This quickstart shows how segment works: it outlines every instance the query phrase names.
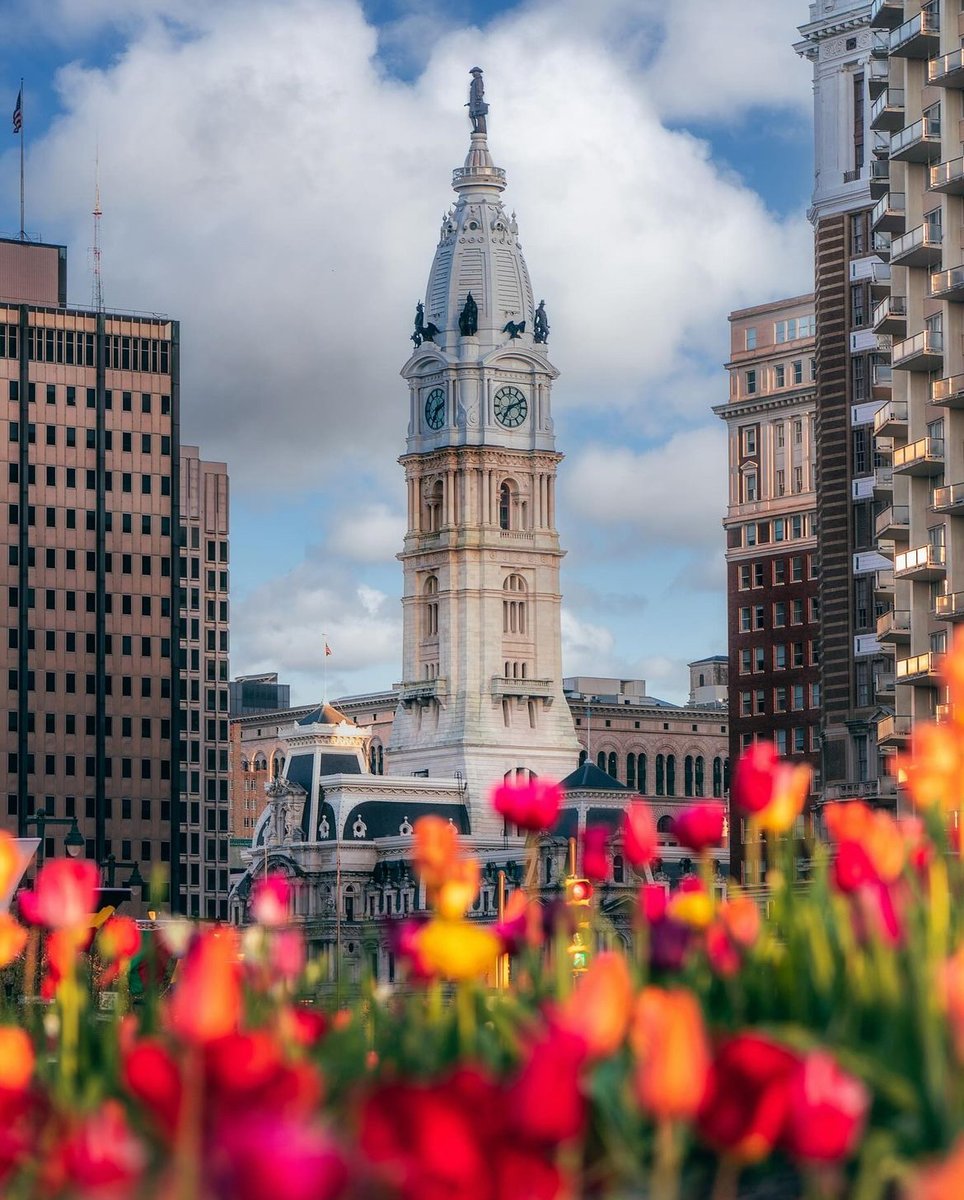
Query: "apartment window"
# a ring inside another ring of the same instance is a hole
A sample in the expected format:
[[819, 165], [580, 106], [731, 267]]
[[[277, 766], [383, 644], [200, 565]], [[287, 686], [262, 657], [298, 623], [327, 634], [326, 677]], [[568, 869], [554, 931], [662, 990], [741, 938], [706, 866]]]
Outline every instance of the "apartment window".
[[765, 715], [766, 711], [766, 693], [765, 689], [757, 689], [754, 693], [754, 710], [756, 715]]
[[[752, 712], [752, 694], [748, 691], [740, 692], [741, 716], [749, 716]], [[14, 713], [10, 713], [12, 718], [17, 715]]]
[[783, 585], [785, 582], [785, 572], [786, 564], [784, 559], [774, 559], [772, 573], [774, 585]]
[[754, 456], [757, 452], [757, 425], [742, 427], [741, 431], [743, 452], [743, 456]]
[[863, 167], [864, 159], [864, 75], [861, 71], [853, 76], [853, 133], [854, 155], [854, 169], [859, 172]]
[[775, 493], [777, 497], [785, 495], [785, 469], [778, 469], [775, 473]]
[[739, 586], [741, 590], [748, 590], [751, 586], [751, 569], [749, 564], [741, 564], [740, 569]]
[[810, 363], [810, 381], [815, 382], [817, 378], [817, 363], [815, 357], [811, 357], [809, 361]]
[[741, 674], [747, 674], [751, 673], [752, 667], [752, 662], [751, 651], [748, 647], [741, 650], [740, 669]]
[[757, 344], [757, 331], [756, 327], [748, 327], [745, 331], [745, 348], [748, 350], [752, 350], [756, 348]]
[[742, 501], [746, 503], [758, 501], [758, 477], [755, 471], [745, 472], [743, 476], [744, 493]]
[[746, 371], [744, 375], [744, 388], [746, 396], [756, 394], [757, 390], [757, 373], [755, 369], [751, 369]]
[[863, 283], [851, 284], [851, 323], [853, 328], [859, 328], [865, 325], [867, 316], [866, 303], [866, 291]]
[[756, 605], [754, 608], [754, 630], [762, 630], [765, 626], [765, 607], [762, 605]]
[[741, 632], [747, 632], [751, 630], [751, 609], [748, 607], [742, 607], [739, 612], [740, 624], [740, 628]]
[[803, 580], [803, 557], [798, 555], [790, 558], [791, 578], [791, 582], [799, 582]]
[[777, 729], [775, 732], [775, 743], [777, 751], [781, 755], [786, 755], [787, 751], [787, 731], [784, 729]]
[[804, 603], [803, 599], [794, 599], [792, 602], [792, 614], [791, 623], [795, 625], [802, 624], [804, 619]]
[[758, 673], [765, 671], [765, 647], [759, 646], [753, 648], [754, 654], [754, 671]]
[[794, 466], [793, 491], [796, 494], [802, 492], [803, 488], [803, 470], [802, 466]]
[[773, 647], [774, 653], [774, 668], [778, 670], [786, 669], [787, 665], [787, 648], [786, 644], [778, 644]]
[[763, 587], [765, 584], [764, 576], [765, 572], [764, 564], [761, 562], [753, 563], [754, 575], [754, 587]]
[[811, 684], [811, 707], [816, 709], [820, 707], [821, 701], [821, 686], [819, 682]]
[[772, 525], [773, 531], [773, 542], [782, 542], [785, 538], [785, 529], [786, 527], [784, 518], [775, 518]]
[[773, 625], [777, 628], [786, 626], [786, 603], [781, 601], [773, 604]]
[[787, 688], [784, 686], [774, 688], [774, 711], [780, 713], [787, 711]]
[[863, 255], [866, 251], [866, 218], [864, 213], [851, 215], [850, 222], [850, 250], [852, 255]]
[[793, 667], [803, 667], [805, 664], [804, 642], [795, 642], [793, 645]]

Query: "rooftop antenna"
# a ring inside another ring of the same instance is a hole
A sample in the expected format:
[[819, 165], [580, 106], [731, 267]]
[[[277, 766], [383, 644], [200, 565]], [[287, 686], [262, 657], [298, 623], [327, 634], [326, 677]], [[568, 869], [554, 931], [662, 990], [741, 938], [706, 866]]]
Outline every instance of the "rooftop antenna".
[[99, 143], [95, 155], [95, 202], [93, 212], [93, 244], [91, 249], [93, 274], [92, 283], [92, 307], [98, 312], [104, 312], [103, 285], [102, 281], [100, 237], [99, 232], [102, 213], [99, 191]]

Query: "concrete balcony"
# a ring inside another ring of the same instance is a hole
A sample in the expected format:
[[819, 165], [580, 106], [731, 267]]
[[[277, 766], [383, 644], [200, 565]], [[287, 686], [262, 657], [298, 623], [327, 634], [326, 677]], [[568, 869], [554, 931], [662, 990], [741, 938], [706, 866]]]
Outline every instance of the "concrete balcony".
[[934, 476], [942, 473], [944, 469], [944, 438], [924, 437], [895, 450], [893, 456], [893, 471], [897, 474], [920, 476]]
[[881, 466], [876, 468], [874, 474], [874, 482], [873, 493], [875, 498], [880, 499], [893, 494], [893, 469], [890, 467], [885, 467]]
[[891, 400], [878, 409], [874, 417], [873, 423], [875, 436], [888, 435], [905, 435], [908, 421], [907, 402], [902, 400]]
[[889, 610], [878, 617], [876, 624], [877, 638], [880, 643], [889, 643], [893, 644], [909, 642], [911, 631], [910, 627], [911, 617], [909, 610]]
[[885, 60], [889, 58], [890, 52], [890, 31], [873, 29], [871, 32], [871, 55], [873, 59], [880, 60]]
[[893, 539], [879, 538], [876, 541], [876, 552], [893, 563], [897, 552], [897, 544]]
[[964, 619], [964, 592], [959, 591], [936, 596], [934, 604], [933, 614], [937, 619], [952, 621]]
[[919, 163], [932, 163], [939, 159], [941, 152], [941, 124], [939, 119], [932, 117], [923, 117], [909, 125], [905, 126], [892, 135], [890, 145], [890, 161], [895, 161]]
[[936, 405], [947, 408], [964, 408], [964, 373], [932, 381], [930, 388], [930, 403]]
[[850, 262], [849, 277], [851, 283], [867, 282], [872, 288], [889, 289], [891, 281], [891, 269], [890, 264], [885, 262], [877, 255], [869, 255]]
[[931, 508], [936, 512], [959, 516], [964, 515], [964, 482], [935, 488], [932, 494]]
[[955, 158], [930, 166], [929, 171], [929, 189], [934, 192], [957, 195], [964, 194], [964, 158]]
[[872, 102], [870, 113], [870, 126], [871, 130], [895, 131], [900, 130], [905, 124], [904, 89], [889, 87]]
[[880, 671], [874, 674], [874, 695], [877, 700], [886, 702], [892, 701], [895, 694], [895, 673]]
[[872, 327], [876, 333], [902, 337], [906, 334], [907, 319], [906, 302], [906, 297], [902, 296], [887, 295], [875, 307], [872, 314]]
[[896, 663], [896, 679], [898, 683], [908, 683], [936, 685], [940, 680], [944, 655], [936, 652], [931, 651], [923, 654], [903, 659], [898, 659]]
[[944, 546], [935, 546], [928, 544], [896, 555], [894, 563], [894, 579], [905, 579], [930, 582], [944, 580], [946, 573], [946, 555]]
[[909, 506], [903, 505], [890, 505], [879, 513], [875, 519], [875, 535], [879, 538], [890, 538], [896, 541], [902, 541], [906, 539], [909, 533]]
[[407, 707], [415, 705], [423, 705], [433, 701], [443, 702], [447, 695], [447, 681], [444, 677], [427, 680], [404, 681], [398, 684], [395, 689], [399, 701]]
[[910, 737], [912, 722], [910, 715], [898, 714], [893, 714], [880, 719], [877, 724], [877, 745], [882, 749], [896, 750], [905, 747]]
[[939, 13], [927, 10], [923, 10], [915, 16], [893, 29], [889, 36], [889, 51], [891, 56], [919, 59], [927, 59], [937, 54], [940, 48], [940, 26]]
[[865, 73], [869, 93], [872, 100], [876, 99], [889, 85], [890, 76], [889, 63], [885, 60], [873, 58], [868, 61]]
[[959, 89], [964, 88], [964, 50], [958, 49], [947, 54], [933, 58], [928, 63], [928, 83], [934, 86]]
[[875, 597], [886, 600], [893, 595], [895, 584], [894, 572], [893, 569], [882, 569], [874, 572], [874, 591]]
[[964, 265], [949, 269], [932, 273], [930, 279], [929, 293], [931, 298], [938, 298], [959, 303], [964, 302]]
[[889, 190], [890, 176], [889, 164], [887, 160], [870, 162], [869, 186], [871, 197], [875, 199], [879, 198]]
[[891, 369], [927, 372], [938, 370], [943, 364], [943, 336], [940, 332], [925, 330], [911, 337], [892, 344]]
[[924, 223], [893, 240], [891, 250], [891, 261], [894, 265], [913, 266], [934, 266], [940, 263], [942, 252], [942, 227], [929, 223]]
[[859, 800], [870, 801], [878, 799], [881, 793], [880, 780], [867, 780], [869, 781], [851, 782], [827, 785], [824, 791], [824, 797], [826, 801], [834, 801]]
[[873, 0], [870, 11], [869, 26], [874, 29], [893, 29], [903, 22], [903, 0]]
[[491, 695], [495, 698], [515, 697], [521, 700], [541, 698], [551, 704], [553, 697], [553, 681], [546, 679], [508, 678], [496, 676], [491, 678]]
[[885, 261], [890, 260], [893, 237], [889, 232], [876, 231], [872, 233], [872, 251]]
[[893, 234], [901, 234], [905, 231], [906, 221], [906, 205], [904, 193], [888, 192], [875, 204], [871, 218], [872, 227], [875, 232], [885, 232]]

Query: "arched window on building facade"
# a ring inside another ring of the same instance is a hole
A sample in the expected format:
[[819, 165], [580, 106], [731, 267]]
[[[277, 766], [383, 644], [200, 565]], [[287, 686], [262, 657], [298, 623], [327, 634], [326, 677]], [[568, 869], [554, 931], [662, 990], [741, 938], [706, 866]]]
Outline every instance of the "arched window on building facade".
[[626, 782], [628, 787], [635, 788], [636, 784], [636, 756], [634, 752], [629, 752], [626, 758]]
[[657, 754], [655, 764], [655, 787], [656, 795], [665, 795], [665, 759], [663, 754]]
[[528, 631], [526, 601], [525, 597], [527, 589], [526, 581], [520, 574], [509, 574], [502, 585], [505, 596], [503, 602], [503, 634], [526, 635]]
[[511, 527], [511, 517], [512, 491], [509, 482], [503, 482], [500, 487], [499, 494], [499, 529], [508, 531]]
[[676, 796], [676, 756], [671, 754], [667, 756], [666, 765], [666, 795], [671, 796]]
[[614, 779], [618, 778], [618, 764], [617, 755], [614, 751], [609, 753], [607, 767], [608, 774]]
[[684, 760], [684, 794], [687, 798], [693, 796], [693, 756], [687, 755]]
[[638, 778], [637, 782], [638, 792], [641, 794], [645, 794], [647, 790], [647, 755], [639, 752], [637, 760], [637, 774]]
[[578, 765], [581, 766], [587, 761], [588, 753], [585, 749], [581, 749], [579, 756]]
[[598, 769], [605, 772], [606, 768], [606, 756], [604, 751], [599, 751], [597, 754], [596, 764]]
[[717, 756], [713, 759], [712, 776], [712, 795], [718, 798], [722, 796], [723, 792], [723, 767], [722, 758]]
[[703, 756], [696, 756], [695, 765], [695, 795], [702, 798], [705, 794], [705, 765]]
[[439, 587], [438, 577], [434, 574], [428, 576], [425, 582], [423, 590], [424, 598], [424, 638], [437, 638], [439, 629], [439, 603], [438, 599]]

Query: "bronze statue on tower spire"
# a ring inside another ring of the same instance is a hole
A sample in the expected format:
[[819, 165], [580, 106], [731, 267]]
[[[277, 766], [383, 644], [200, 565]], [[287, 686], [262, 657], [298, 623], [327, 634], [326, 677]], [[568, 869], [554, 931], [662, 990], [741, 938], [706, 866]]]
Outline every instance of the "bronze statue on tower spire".
[[468, 107], [473, 133], [487, 133], [486, 116], [490, 107], [484, 100], [483, 72], [481, 67], [473, 67], [471, 71], [472, 80], [470, 84]]

